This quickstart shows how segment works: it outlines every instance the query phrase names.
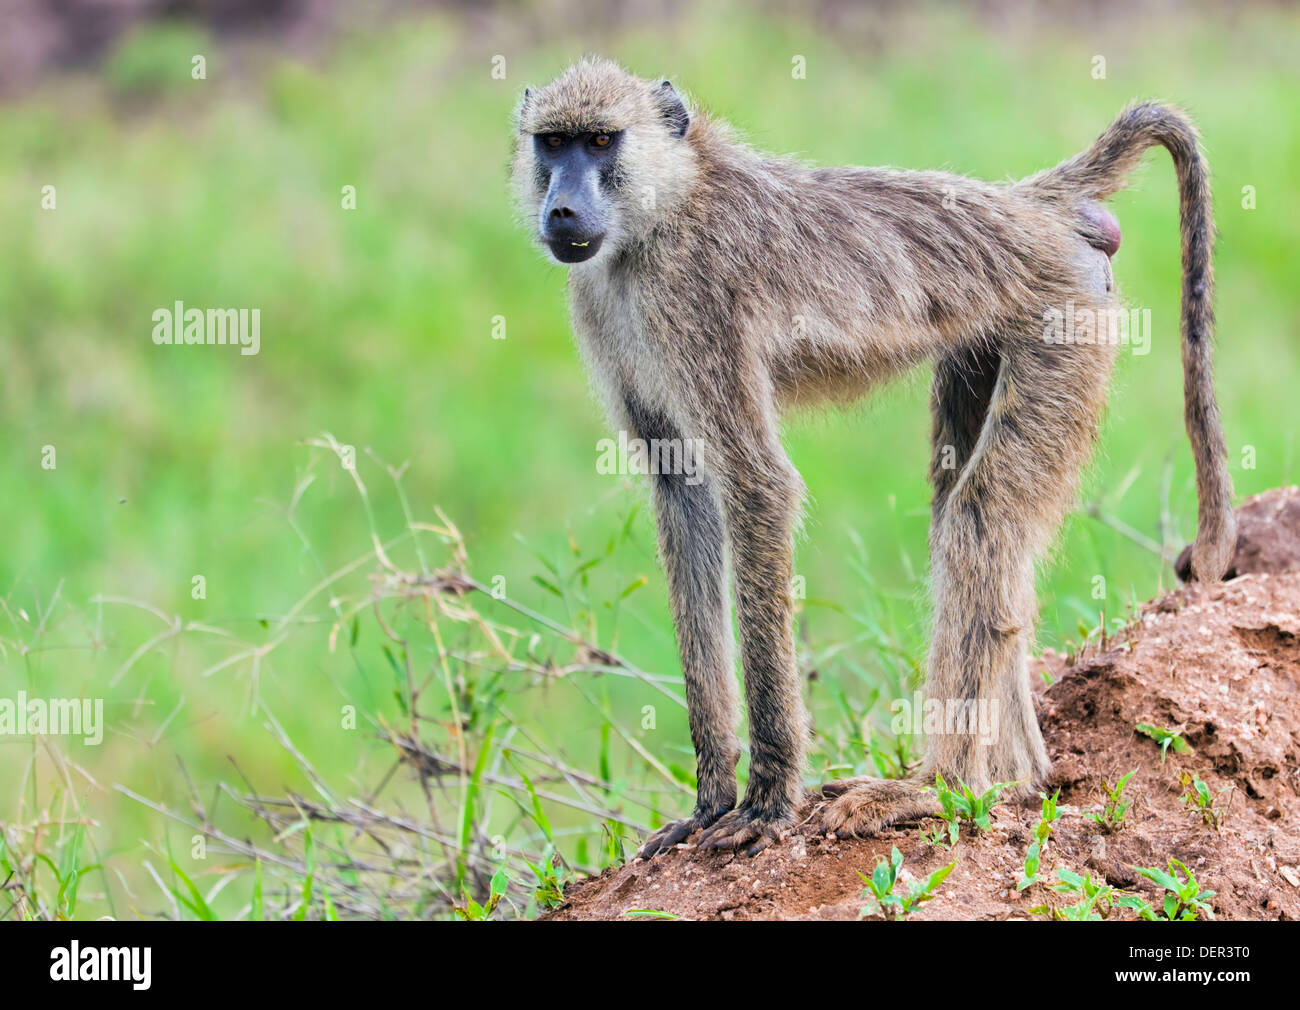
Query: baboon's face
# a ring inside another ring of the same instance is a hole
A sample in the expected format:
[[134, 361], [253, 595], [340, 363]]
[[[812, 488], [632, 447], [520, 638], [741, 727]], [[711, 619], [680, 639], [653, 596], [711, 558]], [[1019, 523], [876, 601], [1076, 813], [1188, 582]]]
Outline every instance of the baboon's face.
[[685, 136], [691, 119], [684, 103], [669, 83], [639, 80], [611, 62], [587, 60], [573, 66], [545, 88], [525, 90], [518, 112], [518, 132], [513, 173], [517, 199], [539, 243], [559, 262], [572, 265], [615, 254], [622, 247], [648, 233], [663, 210], [682, 197], [694, 176], [695, 157]]
[[618, 165], [617, 154], [622, 136], [620, 132], [591, 131], [576, 134], [552, 132], [532, 136], [540, 187], [544, 180], [546, 190], [538, 215], [538, 236], [561, 263], [578, 263], [593, 258], [600, 249], [613, 222], [613, 199]]

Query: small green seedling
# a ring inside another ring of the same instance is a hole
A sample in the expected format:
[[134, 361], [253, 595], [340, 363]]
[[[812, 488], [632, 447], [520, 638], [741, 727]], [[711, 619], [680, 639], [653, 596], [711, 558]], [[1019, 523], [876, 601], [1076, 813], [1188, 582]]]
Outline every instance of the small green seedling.
[[1176, 730], [1170, 730], [1147, 723], [1140, 723], [1135, 726], [1137, 731], [1155, 740], [1161, 746], [1161, 762], [1163, 763], [1171, 746], [1176, 753], [1193, 753], [1193, 748], [1181, 737], [1181, 727]]
[[1181, 781], [1185, 791], [1180, 801], [1188, 805], [1189, 809], [1199, 813], [1207, 825], [1219, 830], [1234, 789], [1232, 785], [1226, 786], [1216, 794], [1211, 789], [1208, 784], [1194, 774], [1184, 772], [1181, 776]]
[[469, 896], [467, 892], [462, 892], [465, 900], [465, 906], [453, 906], [453, 910], [460, 919], [466, 921], [487, 921], [496, 908], [508, 885], [508, 877], [503, 867], [495, 873], [490, 882], [490, 892], [487, 902], [481, 905]]
[[1143, 918], [1156, 918], [1149, 905], [1139, 896], [1122, 890], [1100, 881], [1094, 882], [1089, 875], [1081, 876], [1066, 868], [1057, 868], [1058, 883], [1050, 886], [1052, 891], [1079, 898], [1073, 905], [1058, 907], [1045, 904], [1029, 909], [1030, 914], [1045, 915], [1057, 920], [1072, 921], [1097, 921], [1108, 918], [1115, 908], [1123, 908], [1135, 911]]
[[936, 774], [936, 783], [934, 787], [926, 787], [928, 791], [934, 792], [942, 810], [942, 815], [948, 826], [949, 843], [955, 843], [959, 835], [961, 820], [970, 821], [978, 830], [987, 830], [990, 826], [990, 814], [1002, 791], [1016, 783], [1010, 782], [997, 783], [977, 797], [964, 781], [958, 779], [959, 791], [951, 790], [941, 775]]
[[1093, 821], [1106, 832], [1113, 833], [1121, 827], [1133, 800], [1123, 798], [1124, 788], [1138, 769], [1134, 769], [1120, 778], [1117, 783], [1113, 786], [1103, 780], [1103, 788], [1107, 797], [1106, 802], [1100, 811], [1088, 812], [1083, 816]]
[[[1159, 915], [1144, 902], [1128, 906], [1136, 909], [1141, 918], [1152, 921], [1188, 921], [1197, 919], [1203, 914], [1210, 919], [1214, 918], [1212, 907], [1207, 900], [1216, 894], [1211, 890], [1201, 890], [1192, 872], [1181, 862], [1171, 857], [1168, 861], [1168, 871], [1152, 868], [1132, 867], [1135, 871], [1157, 884], [1166, 892], [1162, 905], [1163, 915]], [[1179, 870], [1183, 876], [1183, 881], [1178, 879]]]
[[1052, 891], [1078, 898], [1077, 902], [1069, 906], [1055, 907], [1045, 904], [1029, 909], [1030, 914], [1045, 915], [1057, 920], [1070, 921], [1099, 921], [1108, 917], [1113, 907], [1117, 905], [1126, 905], [1125, 901], [1129, 896], [1102, 882], [1093, 882], [1090, 873], [1084, 877], [1064, 867], [1058, 867], [1056, 874], [1058, 883], [1049, 886]]
[[859, 875], [866, 885], [862, 895], [867, 902], [860, 911], [860, 918], [880, 914], [887, 917], [892, 914], [895, 921], [902, 919], [921, 904], [935, 896], [934, 892], [956, 865], [957, 860], [935, 871], [923, 880], [910, 882], [906, 894], [894, 894], [894, 888], [904, 858], [895, 845], [888, 861], [881, 855], [870, 878], [859, 871]]
[[646, 919], [671, 920], [673, 921], [680, 920], [681, 916], [667, 911], [655, 909], [628, 909], [622, 914], [631, 918]]
[[1033, 839], [1026, 855], [1024, 874], [1017, 885], [1017, 890], [1023, 890], [1036, 883], [1042, 882], [1039, 873], [1041, 861], [1041, 849], [1046, 842], [1053, 828], [1053, 823], [1061, 817], [1057, 806], [1060, 788], [1050, 798], [1041, 793], [1042, 809], [1040, 819], [1034, 830]]
[[533, 896], [538, 905], [545, 908], [558, 907], [563, 901], [563, 890], [569, 874], [558, 853], [552, 853], [537, 864], [527, 862], [538, 882]]
[[926, 831], [924, 827], [921, 830], [920, 835], [923, 841], [935, 847], [950, 849], [952, 844], [948, 837], [949, 828], [947, 824], [943, 824], [930, 831]]
[[[1214, 891], [1202, 890], [1190, 870], [1178, 860], [1169, 858], [1168, 872], [1155, 868], [1131, 867], [1138, 873], [1153, 881], [1166, 891], [1161, 910], [1157, 911], [1139, 895], [1117, 889], [1105, 883], [1092, 881], [1090, 874], [1083, 877], [1065, 868], [1057, 869], [1058, 884], [1051, 885], [1051, 891], [1079, 898], [1075, 904], [1058, 908], [1045, 904], [1029, 909], [1030, 914], [1045, 915], [1058, 920], [1095, 921], [1106, 918], [1115, 907], [1133, 910], [1139, 918], [1150, 921], [1186, 921], [1196, 919], [1203, 915], [1213, 920], [1213, 911], [1207, 900], [1214, 896]], [[1181, 870], [1184, 879], [1180, 881], [1177, 873]]]

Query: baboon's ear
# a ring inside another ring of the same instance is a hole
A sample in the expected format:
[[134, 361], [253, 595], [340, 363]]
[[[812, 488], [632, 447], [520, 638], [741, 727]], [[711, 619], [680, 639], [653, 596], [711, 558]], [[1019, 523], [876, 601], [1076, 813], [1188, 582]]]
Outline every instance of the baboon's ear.
[[665, 80], [656, 91], [656, 98], [662, 111], [663, 117], [667, 123], [672, 134], [677, 137], [685, 136], [690, 120], [685, 104], [670, 82]]
[[522, 125], [524, 117], [534, 96], [534, 90], [530, 87], [525, 87], [516, 104], [514, 112], [514, 120], [517, 126], [522, 130]]

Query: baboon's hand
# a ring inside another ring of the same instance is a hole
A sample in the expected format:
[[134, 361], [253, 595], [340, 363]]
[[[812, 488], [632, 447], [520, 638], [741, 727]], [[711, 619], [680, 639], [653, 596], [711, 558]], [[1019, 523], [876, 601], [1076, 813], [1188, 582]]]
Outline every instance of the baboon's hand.
[[745, 854], [753, 857], [775, 842], [781, 841], [794, 823], [794, 816], [765, 813], [745, 803], [721, 818], [699, 839], [698, 847], [702, 849], [737, 849], [746, 846]]
[[926, 782], [915, 779], [893, 780], [858, 778], [827, 783], [822, 790], [825, 801], [813, 811], [807, 822], [815, 834], [834, 834], [838, 837], [864, 836], [872, 834], [892, 824], [938, 813], [938, 804], [934, 794], [922, 790]]
[[709, 828], [732, 807], [728, 805], [706, 810], [697, 809], [691, 817], [668, 823], [649, 836], [637, 853], [637, 858], [650, 859], [660, 853], [668, 850], [684, 841], [697, 830]]

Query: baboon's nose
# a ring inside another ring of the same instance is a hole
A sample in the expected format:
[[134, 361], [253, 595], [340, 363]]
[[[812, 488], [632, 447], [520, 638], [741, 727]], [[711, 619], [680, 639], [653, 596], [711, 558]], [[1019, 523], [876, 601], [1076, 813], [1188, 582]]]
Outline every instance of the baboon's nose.
[[550, 218], [553, 220], [568, 219], [576, 216], [575, 211], [565, 203], [554, 205], [550, 213]]

